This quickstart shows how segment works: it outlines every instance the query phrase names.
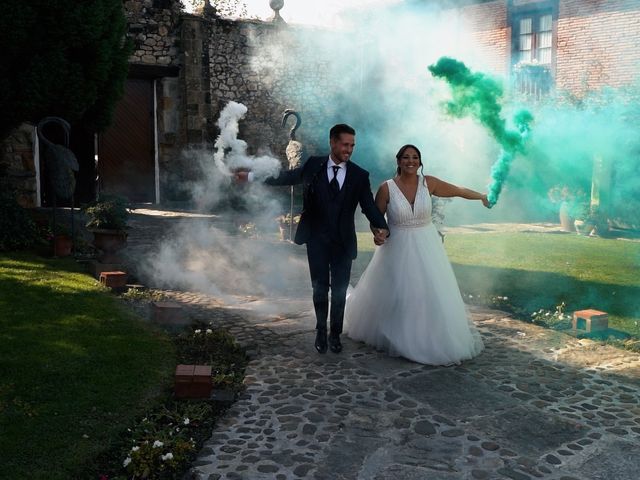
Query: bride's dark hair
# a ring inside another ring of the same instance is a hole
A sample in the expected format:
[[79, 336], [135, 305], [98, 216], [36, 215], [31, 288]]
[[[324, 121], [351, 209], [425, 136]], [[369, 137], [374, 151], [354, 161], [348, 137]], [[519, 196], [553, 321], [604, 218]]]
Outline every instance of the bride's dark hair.
[[[408, 148], [413, 148], [417, 152], [420, 162], [421, 172], [424, 176], [423, 169], [423, 164], [421, 160], [421, 153], [420, 151], [415, 145], [411, 144], [406, 144], [401, 147], [396, 155], [396, 159], [398, 164], [402, 156]], [[398, 166], [396, 171], [399, 176], [401, 171], [399, 164]]]

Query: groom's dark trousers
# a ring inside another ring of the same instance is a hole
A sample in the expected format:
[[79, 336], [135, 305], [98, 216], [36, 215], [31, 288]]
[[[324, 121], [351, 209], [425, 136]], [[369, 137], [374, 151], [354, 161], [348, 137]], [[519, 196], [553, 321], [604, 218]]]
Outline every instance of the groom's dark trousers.
[[[372, 227], [388, 229], [386, 221], [374, 203], [370, 185], [368, 172], [351, 161], [347, 162], [344, 184], [337, 194], [330, 190], [327, 172], [327, 157], [311, 157], [302, 165], [292, 170], [282, 172], [278, 177], [267, 179], [266, 183], [272, 185], [284, 185], [303, 184], [303, 209], [294, 240], [297, 244], [307, 244], [307, 251], [313, 294], [313, 299], [316, 318], [316, 328], [320, 330], [327, 328], [327, 317], [330, 313], [330, 333], [338, 336], [342, 330], [346, 294], [350, 276], [352, 260], [357, 256], [357, 243], [354, 219], [355, 210], [359, 204]], [[331, 290], [331, 312], [328, 312], [329, 306], [329, 290]]]

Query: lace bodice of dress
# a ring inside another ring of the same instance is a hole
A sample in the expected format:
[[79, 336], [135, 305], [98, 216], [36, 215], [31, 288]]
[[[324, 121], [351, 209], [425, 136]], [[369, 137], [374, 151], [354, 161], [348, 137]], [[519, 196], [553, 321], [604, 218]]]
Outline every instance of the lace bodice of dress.
[[389, 192], [389, 202], [387, 208], [387, 221], [390, 226], [405, 227], [416, 227], [428, 225], [431, 221], [431, 215], [432, 207], [431, 198], [424, 182], [424, 177], [420, 177], [413, 208], [393, 179], [387, 180]]

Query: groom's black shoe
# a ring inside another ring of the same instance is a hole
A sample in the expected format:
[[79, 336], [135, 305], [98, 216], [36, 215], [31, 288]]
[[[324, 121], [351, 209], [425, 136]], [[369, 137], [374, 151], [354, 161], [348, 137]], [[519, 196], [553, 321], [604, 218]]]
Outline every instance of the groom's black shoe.
[[334, 353], [340, 353], [342, 350], [342, 345], [338, 334], [331, 334], [328, 339], [329, 345], [330, 350]]
[[327, 331], [319, 329], [317, 331], [315, 342], [315, 347], [319, 354], [323, 354], [327, 352]]

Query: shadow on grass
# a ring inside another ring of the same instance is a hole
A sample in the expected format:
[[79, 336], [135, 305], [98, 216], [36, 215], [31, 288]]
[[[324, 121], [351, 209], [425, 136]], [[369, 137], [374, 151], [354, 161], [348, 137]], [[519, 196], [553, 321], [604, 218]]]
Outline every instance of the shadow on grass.
[[640, 287], [608, 284], [595, 282], [583, 281], [567, 276], [553, 273], [452, 264], [462, 292], [478, 295], [500, 295], [509, 297], [509, 304], [528, 311], [534, 311], [541, 308], [551, 309], [565, 301], [567, 312], [589, 308], [594, 308], [616, 316], [636, 318], [640, 317]]
[[167, 338], [137, 321], [109, 294], [96, 288], [89, 280], [78, 277], [82, 274], [73, 262], [42, 260], [15, 256], [20, 260], [2, 262], [9, 270], [0, 276], [0, 398], [0, 451], [6, 452], [8, 460], [1, 468], [12, 478], [77, 478], [75, 474], [100, 453], [129, 423], [137, 413], [143, 411], [148, 399], [155, 397], [169, 380], [173, 361], [173, 350]]

